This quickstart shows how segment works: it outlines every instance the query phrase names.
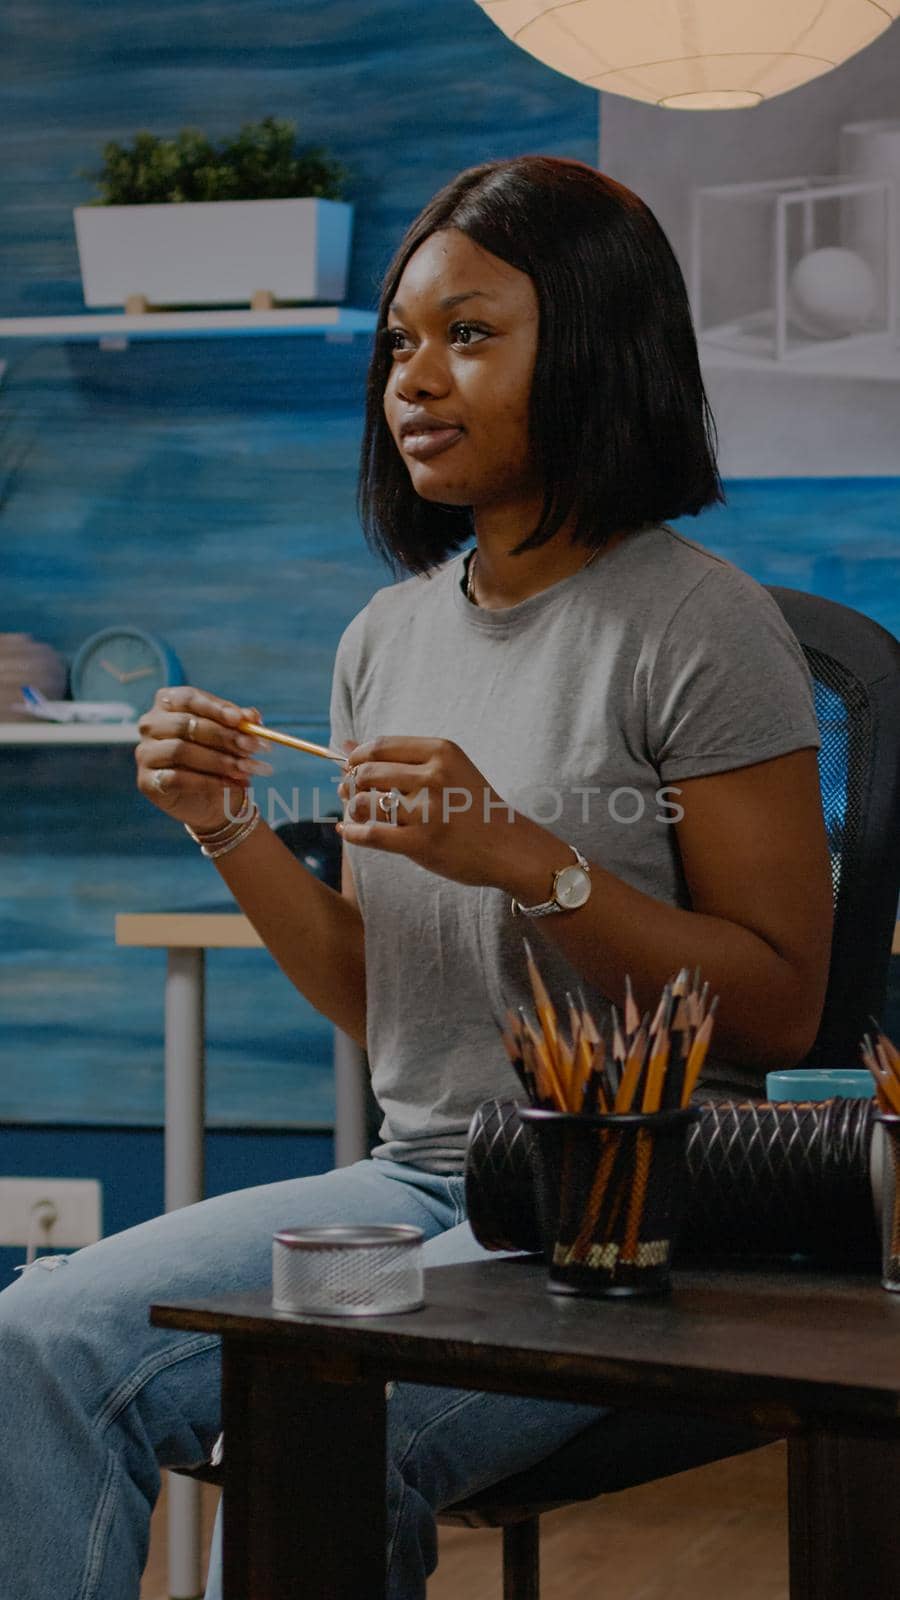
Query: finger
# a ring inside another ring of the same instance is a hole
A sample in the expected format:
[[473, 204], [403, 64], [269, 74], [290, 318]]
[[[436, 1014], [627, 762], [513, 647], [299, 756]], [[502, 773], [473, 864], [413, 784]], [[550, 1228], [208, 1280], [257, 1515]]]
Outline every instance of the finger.
[[242, 707], [231, 701], [188, 685], [182, 685], [158, 690], [153, 705], [167, 712], [187, 712], [219, 722], [235, 729], [242, 720], [263, 721], [261, 714], [256, 707]]
[[338, 788], [339, 794], [343, 789], [348, 795], [352, 790], [361, 791], [372, 789], [386, 790], [397, 789], [410, 794], [427, 785], [427, 775], [422, 766], [412, 766], [395, 763], [375, 762], [368, 761], [360, 765], [354, 760]]
[[410, 847], [417, 841], [419, 831], [411, 828], [400, 828], [389, 822], [356, 821], [346, 820], [335, 824], [336, 830], [346, 843], [401, 854], [412, 854]]
[[346, 801], [345, 818], [353, 822], [370, 820], [387, 822], [392, 825], [406, 827], [427, 822], [430, 809], [428, 791], [420, 788], [407, 794], [396, 788], [383, 790], [371, 789], [352, 794]]
[[219, 751], [179, 739], [162, 739], [150, 741], [145, 751], [143, 764], [150, 768], [173, 767], [179, 770], [187, 770], [224, 778], [233, 776], [239, 780], [252, 777], [272, 774], [273, 769], [270, 764], [255, 758], [227, 750]]
[[385, 736], [354, 746], [352, 764], [371, 761], [380, 762], [420, 764], [431, 758], [443, 741], [435, 739], [415, 736]]
[[176, 711], [162, 714], [166, 717], [171, 734], [186, 742], [244, 754], [269, 748], [264, 740], [213, 720], [187, 711]]
[[[238, 730], [230, 715], [233, 709], [242, 721], [249, 712], [186, 686], [175, 689], [159, 691], [153, 705], [139, 718], [138, 727], [142, 737], [159, 740], [175, 738], [245, 755], [263, 747], [263, 742]], [[258, 718], [259, 714], [254, 708], [249, 714]]]
[[136, 760], [139, 767], [153, 771], [161, 768], [191, 771], [229, 781], [248, 782], [255, 776], [271, 775], [274, 770], [270, 764], [235, 751], [213, 749], [192, 741], [158, 738], [140, 742], [136, 750]]
[[[138, 777], [137, 787], [143, 795], [164, 811], [173, 811], [187, 799], [196, 798], [207, 799], [209, 794], [210, 776], [181, 769], [162, 766], [143, 768]], [[230, 778], [212, 779], [223, 790], [225, 797], [238, 795], [238, 805], [232, 808], [237, 810], [250, 783], [246, 778], [240, 781]]]
[[[393, 822], [395, 808], [388, 795], [373, 789], [362, 793], [353, 793], [347, 798], [344, 813], [344, 820], [355, 822], [376, 821]], [[383, 797], [385, 801], [385, 807], [379, 805]]]

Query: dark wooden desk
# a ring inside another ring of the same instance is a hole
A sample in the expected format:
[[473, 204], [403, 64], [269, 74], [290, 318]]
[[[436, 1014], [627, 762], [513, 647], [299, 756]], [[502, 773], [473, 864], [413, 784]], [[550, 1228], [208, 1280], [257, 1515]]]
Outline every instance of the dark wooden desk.
[[228, 1296], [187, 1305], [154, 1305], [150, 1317], [156, 1325], [223, 1335], [223, 1423], [225, 1431], [225, 1600], [384, 1600], [384, 1381], [393, 1379], [729, 1419], [789, 1436], [791, 1600], [887, 1600], [900, 1595], [900, 1523], [895, 1504], [900, 1475], [900, 1298], [887, 1295], [872, 1278], [796, 1271], [679, 1270], [669, 1300], [593, 1302], [549, 1295], [542, 1262], [526, 1258], [429, 1269], [426, 1275], [426, 1309], [414, 1314], [367, 1318], [298, 1317], [273, 1312], [265, 1296]]

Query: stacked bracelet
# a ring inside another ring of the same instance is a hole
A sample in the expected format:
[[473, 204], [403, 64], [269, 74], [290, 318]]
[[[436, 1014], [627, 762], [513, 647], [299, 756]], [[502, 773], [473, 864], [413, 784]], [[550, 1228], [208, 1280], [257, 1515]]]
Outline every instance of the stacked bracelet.
[[219, 829], [199, 834], [188, 824], [184, 824], [186, 830], [195, 841], [200, 844], [215, 844], [223, 841], [233, 834], [236, 827], [250, 818], [253, 808], [253, 803], [251, 795], [248, 791], [244, 796], [241, 807], [236, 815], [232, 817]]
[[258, 807], [247, 793], [238, 815], [221, 828], [210, 833], [199, 834], [185, 823], [186, 830], [200, 846], [202, 854], [210, 859], [216, 859], [235, 848], [252, 834], [261, 819], [261, 814]]
[[230, 838], [211, 847], [206, 844], [201, 844], [201, 852], [210, 859], [215, 859], [228, 853], [249, 838], [261, 820], [261, 814], [258, 807], [254, 802], [249, 817]]

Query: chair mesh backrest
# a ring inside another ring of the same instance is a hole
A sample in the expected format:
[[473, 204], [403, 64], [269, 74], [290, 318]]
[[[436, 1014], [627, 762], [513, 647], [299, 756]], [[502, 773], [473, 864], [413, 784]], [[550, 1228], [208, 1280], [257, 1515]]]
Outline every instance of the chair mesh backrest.
[[816, 716], [822, 741], [818, 758], [821, 795], [831, 858], [833, 902], [836, 914], [839, 905], [841, 880], [845, 862], [849, 873], [853, 871], [854, 850], [858, 851], [863, 822], [872, 739], [872, 719], [865, 691], [853, 675], [830, 657], [814, 648], [804, 651], [813, 680]]
[[828, 987], [818, 1037], [805, 1063], [820, 1067], [858, 1064], [858, 1041], [869, 1026], [869, 1013], [880, 1015], [883, 1007], [900, 878], [900, 643], [871, 619], [836, 603], [788, 589], [770, 589], [802, 646], [812, 676], [821, 743], [818, 758], [821, 795], [831, 859], [834, 926]]

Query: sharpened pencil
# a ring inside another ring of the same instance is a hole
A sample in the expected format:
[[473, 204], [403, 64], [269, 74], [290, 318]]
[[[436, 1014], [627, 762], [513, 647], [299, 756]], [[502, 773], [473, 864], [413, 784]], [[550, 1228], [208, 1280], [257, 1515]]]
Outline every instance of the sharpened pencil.
[[345, 753], [293, 736], [288, 735], [243, 719], [237, 726], [242, 732], [324, 758], [337, 761], [343, 765], [347, 764], [347, 757]]
[[710, 1041], [715, 1013], [718, 1003], [718, 995], [713, 1001], [708, 1012], [696, 1034], [688, 1058], [681, 1093], [681, 1106], [687, 1106], [692, 1095], [704, 1063]]
[[612, 1030], [612, 1053], [615, 1060], [622, 1066], [626, 1059], [628, 1053], [625, 1038], [622, 1031], [618, 1014], [614, 1004], [611, 1008]]
[[555, 1062], [558, 1034], [558, 1025], [555, 1011], [534, 958], [531, 948], [527, 940], [523, 939], [526, 955], [529, 976], [533, 991], [538, 1019], [549, 1051]]
[[630, 1041], [639, 1026], [640, 1020], [640, 1014], [634, 996], [630, 976], [626, 973], [625, 1029]]
[[615, 1113], [628, 1114], [634, 1109], [636, 1091], [644, 1063], [648, 1038], [646, 1027], [640, 1026], [628, 1054], [623, 1072], [615, 1094], [614, 1105]]

